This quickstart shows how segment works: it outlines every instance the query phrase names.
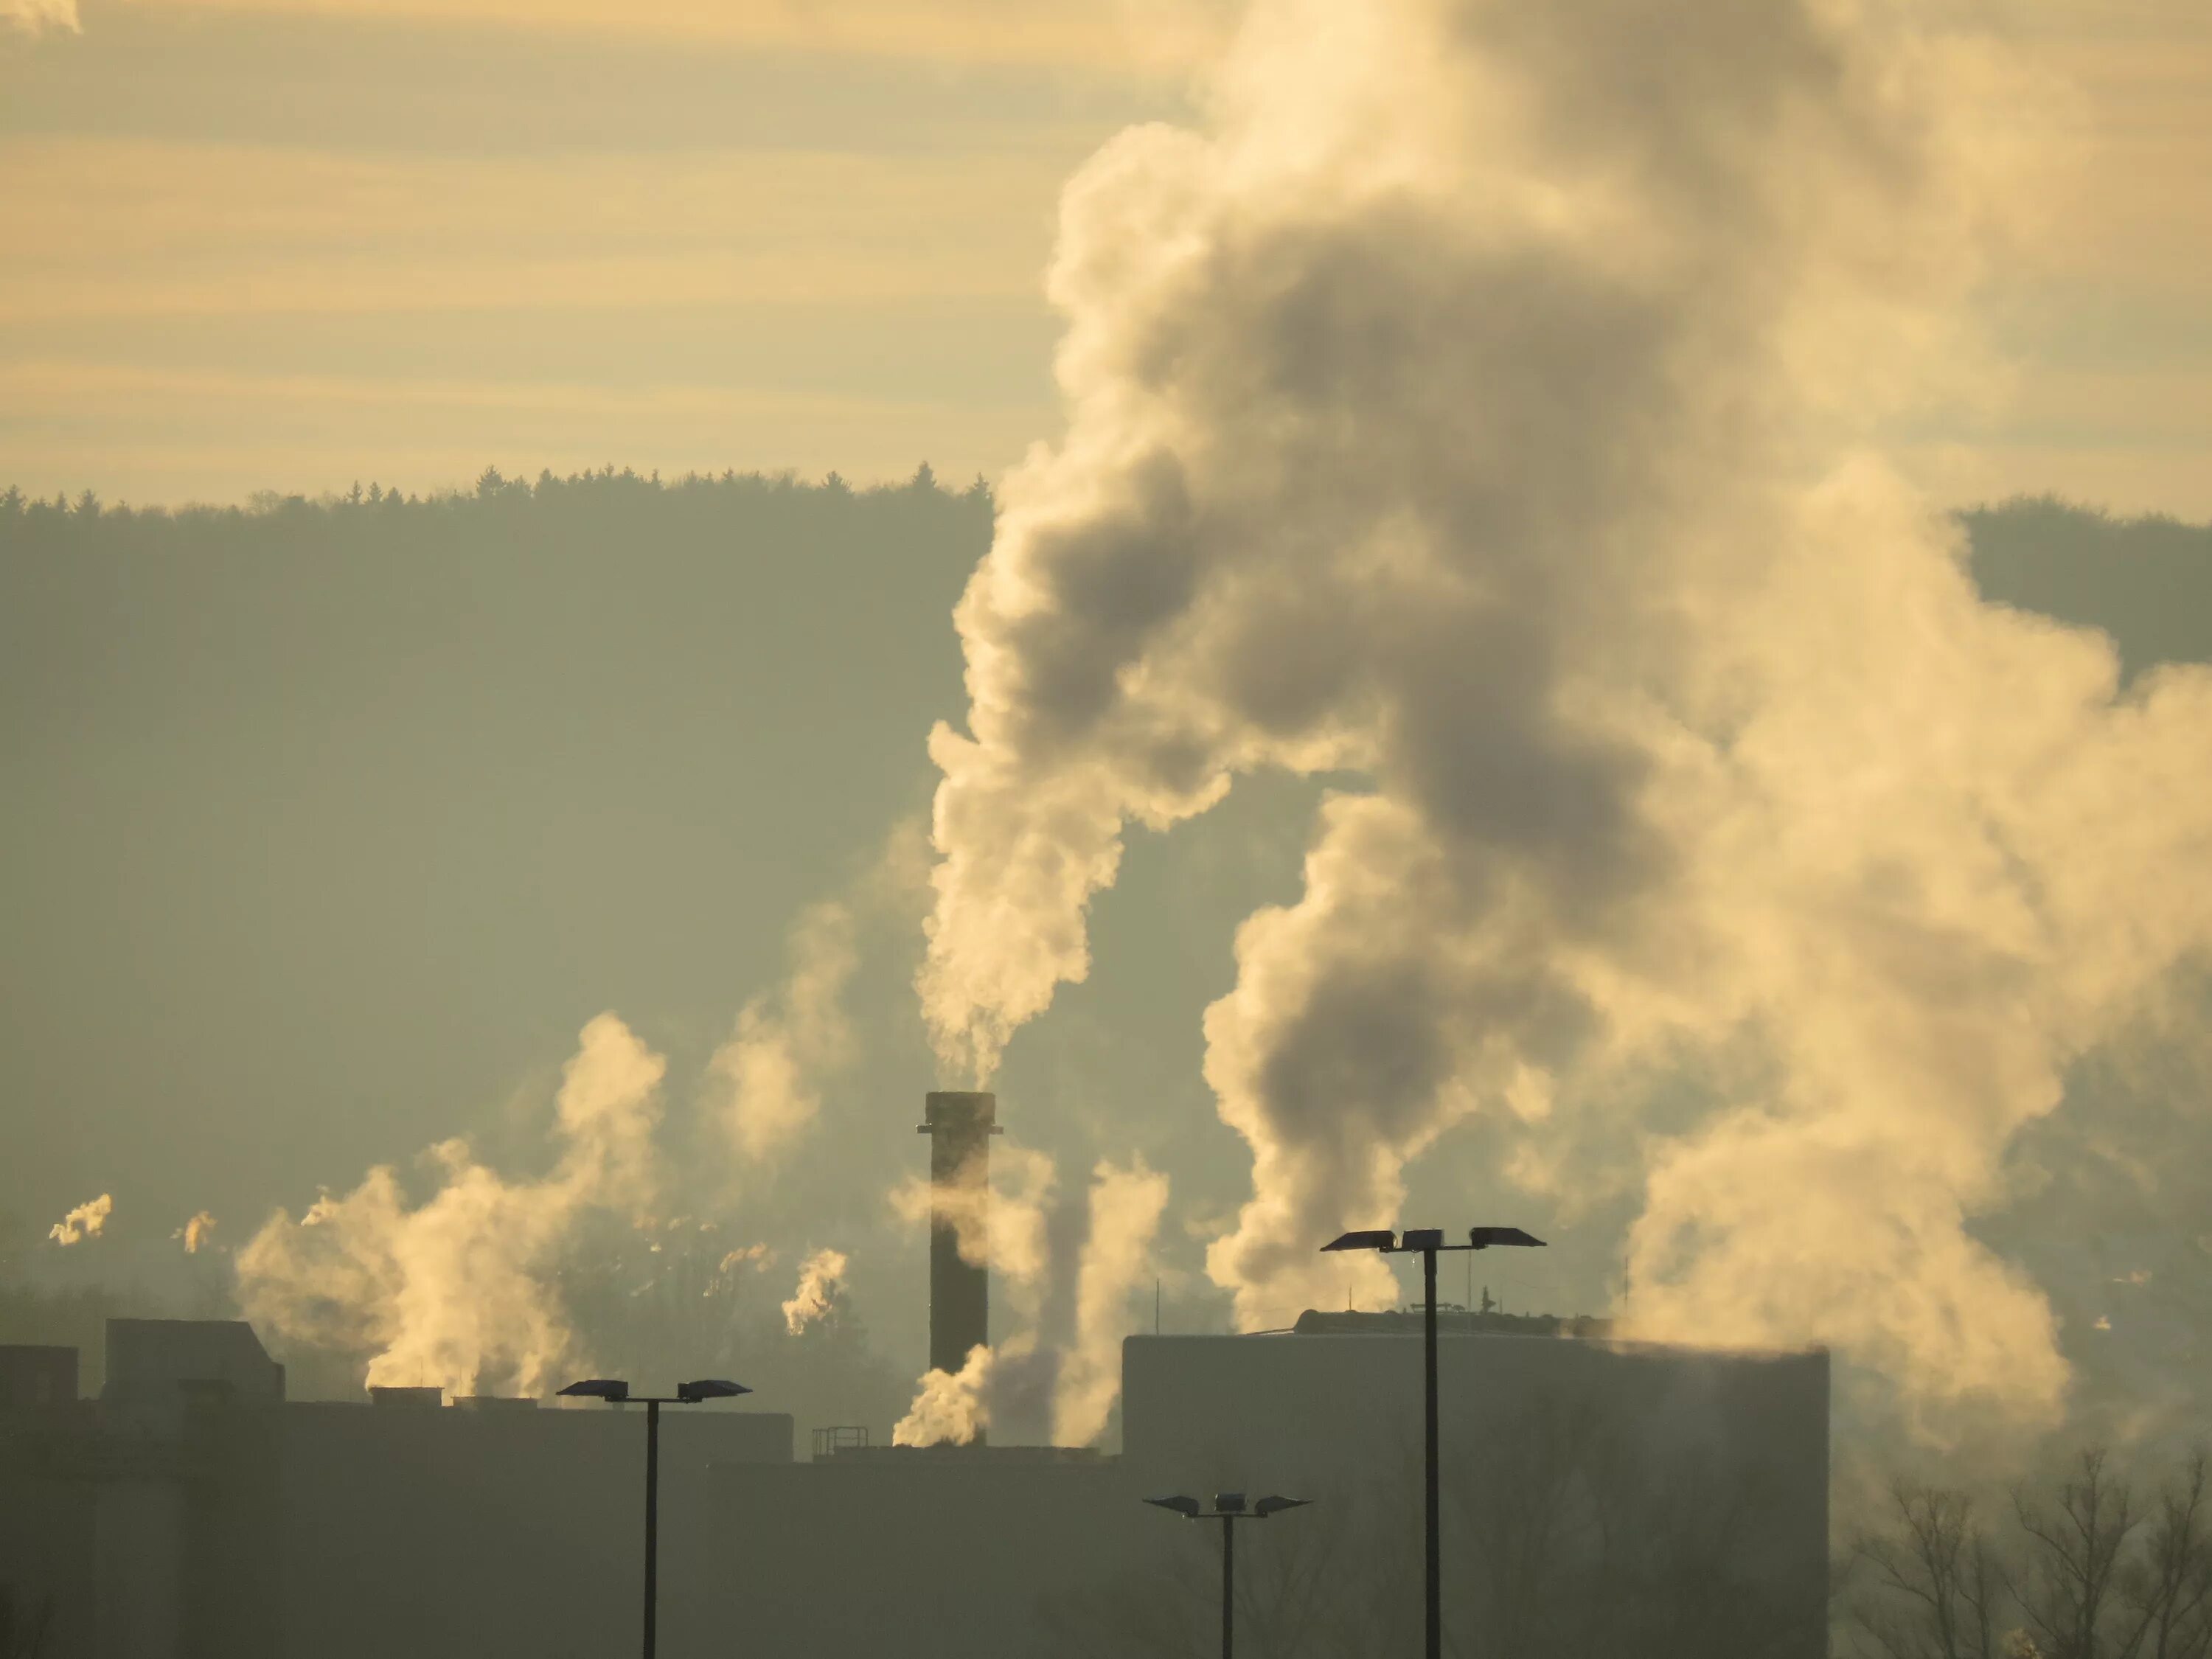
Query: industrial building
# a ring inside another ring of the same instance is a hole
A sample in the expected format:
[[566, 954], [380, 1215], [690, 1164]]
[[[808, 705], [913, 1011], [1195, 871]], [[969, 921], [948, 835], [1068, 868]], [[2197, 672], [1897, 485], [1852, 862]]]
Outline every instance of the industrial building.
[[[1124, 1343], [1120, 1452], [1004, 1444], [895, 1448], [830, 1434], [799, 1459], [789, 1414], [708, 1405], [662, 1422], [660, 1652], [669, 1656], [1129, 1656], [1202, 1650], [1216, 1617], [1218, 1539], [1139, 1501], [1164, 1492], [1285, 1492], [1313, 1504], [1251, 1529], [1238, 1554], [1243, 1650], [1320, 1659], [1419, 1648], [1420, 1322], [1401, 1315], [1309, 1314], [1290, 1332], [1238, 1336], [1132, 1336]], [[385, 1389], [361, 1403], [287, 1401], [282, 1373], [246, 1325], [222, 1322], [112, 1321], [100, 1397], [79, 1400], [73, 1350], [0, 1348], [0, 1659], [599, 1658], [635, 1650], [639, 1612], [643, 1426], [637, 1412]], [[1828, 1362], [1825, 1352], [1749, 1353], [1623, 1345], [1594, 1324], [1464, 1312], [1444, 1316], [1441, 1340], [1448, 1625], [1523, 1659], [1636, 1651], [1644, 1659], [1819, 1659], [1826, 1637]], [[932, 1097], [942, 1238], [986, 1192], [990, 1097]], [[933, 1251], [933, 1356], [987, 1335], [988, 1288]]]

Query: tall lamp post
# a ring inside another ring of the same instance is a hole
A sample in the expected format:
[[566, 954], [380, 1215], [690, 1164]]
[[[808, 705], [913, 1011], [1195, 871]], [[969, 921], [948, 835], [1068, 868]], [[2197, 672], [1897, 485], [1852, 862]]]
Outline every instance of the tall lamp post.
[[1423, 1260], [1425, 1300], [1425, 1659], [1442, 1659], [1440, 1506], [1437, 1322], [1437, 1259], [1439, 1252], [1479, 1250], [1497, 1246], [1542, 1247], [1546, 1243], [1516, 1227], [1478, 1226], [1470, 1229], [1468, 1244], [1446, 1244], [1442, 1229], [1407, 1230], [1400, 1238], [1386, 1229], [1347, 1232], [1322, 1248], [1323, 1251], [1371, 1250], [1385, 1254], [1419, 1254]]
[[704, 1379], [680, 1383], [672, 1396], [638, 1396], [631, 1394], [627, 1381], [604, 1378], [579, 1381], [559, 1390], [560, 1395], [596, 1397], [613, 1405], [643, 1403], [647, 1411], [642, 1648], [643, 1659], [654, 1659], [656, 1644], [658, 1462], [659, 1412], [663, 1404], [697, 1404], [705, 1400], [733, 1397], [752, 1392], [743, 1385], [725, 1380]]
[[1195, 1498], [1182, 1496], [1146, 1498], [1146, 1503], [1177, 1513], [1188, 1520], [1218, 1521], [1222, 1525], [1223, 1565], [1221, 1626], [1221, 1650], [1223, 1659], [1233, 1659], [1234, 1522], [1264, 1520], [1276, 1514], [1307, 1504], [1310, 1501], [1272, 1495], [1260, 1498], [1248, 1508], [1243, 1493], [1217, 1493], [1210, 1511]]

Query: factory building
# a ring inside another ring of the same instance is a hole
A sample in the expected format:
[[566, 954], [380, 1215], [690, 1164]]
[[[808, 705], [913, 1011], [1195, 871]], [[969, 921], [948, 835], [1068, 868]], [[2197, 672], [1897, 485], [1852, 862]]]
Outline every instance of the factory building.
[[[718, 1404], [663, 1415], [660, 1493], [660, 1652], [842, 1659], [1167, 1654], [1201, 1649], [1218, 1614], [1218, 1539], [1139, 1500], [1170, 1492], [1285, 1492], [1312, 1505], [1248, 1528], [1237, 1560], [1243, 1651], [1319, 1658], [1419, 1650], [1421, 1382], [1419, 1317], [1310, 1312], [1285, 1333], [1127, 1339], [1120, 1452], [1005, 1445], [892, 1448], [832, 1433], [797, 1458], [791, 1415]], [[640, 1613], [643, 1426], [639, 1412], [383, 1389], [362, 1403], [295, 1402], [252, 1331], [237, 1322], [112, 1321], [102, 1396], [79, 1400], [73, 1350], [0, 1348], [0, 1659], [599, 1658], [635, 1650]], [[1595, 1323], [1458, 1312], [1440, 1328], [1447, 1626], [1520, 1657], [1635, 1651], [1644, 1659], [1818, 1659], [1826, 1638], [1828, 1366], [1826, 1353], [1716, 1352], [1620, 1344]], [[987, 1203], [990, 1097], [932, 1097], [927, 1115], [940, 1197], [931, 1267], [933, 1359], [983, 1332], [988, 1287], [971, 1262], [934, 1249]]]

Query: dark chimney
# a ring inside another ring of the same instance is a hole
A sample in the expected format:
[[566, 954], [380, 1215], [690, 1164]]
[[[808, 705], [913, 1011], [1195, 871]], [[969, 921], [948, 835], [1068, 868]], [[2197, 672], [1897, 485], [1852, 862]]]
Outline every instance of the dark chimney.
[[969, 1227], [980, 1231], [987, 1224], [989, 1201], [989, 1137], [1000, 1132], [995, 1124], [995, 1095], [987, 1092], [932, 1092], [926, 1097], [926, 1120], [917, 1132], [933, 1137], [929, 1367], [954, 1373], [961, 1370], [971, 1348], [988, 1343], [988, 1276], [987, 1266], [965, 1261], [960, 1255], [957, 1218], [969, 1218]]

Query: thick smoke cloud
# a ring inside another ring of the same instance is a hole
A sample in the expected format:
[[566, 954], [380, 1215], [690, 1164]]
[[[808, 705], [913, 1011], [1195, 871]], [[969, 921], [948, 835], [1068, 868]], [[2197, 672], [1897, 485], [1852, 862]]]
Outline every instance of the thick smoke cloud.
[[192, 1215], [173, 1237], [181, 1241], [185, 1252], [189, 1255], [195, 1255], [209, 1246], [218, 1224], [216, 1218], [209, 1211], [202, 1210]]
[[601, 1014], [585, 1027], [557, 1096], [555, 1129], [563, 1149], [556, 1168], [541, 1181], [510, 1180], [476, 1162], [465, 1141], [449, 1140], [431, 1150], [441, 1183], [429, 1200], [411, 1208], [393, 1170], [380, 1166], [343, 1198], [325, 1194], [296, 1221], [280, 1210], [236, 1255], [239, 1300], [245, 1316], [263, 1331], [326, 1348], [371, 1352], [368, 1385], [438, 1386], [457, 1395], [498, 1390], [541, 1395], [589, 1367], [561, 1306], [552, 1275], [579, 1219], [593, 1210], [635, 1214], [652, 1200], [654, 1185], [652, 1143], [665, 1064], [612, 1014]]
[[105, 1193], [69, 1211], [63, 1219], [49, 1229], [49, 1239], [64, 1248], [75, 1245], [87, 1238], [100, 1237], [113, 1209], [112, 1195]]
[[[958, 607], [971, 703], [967, 732], [936, 731], [935, 902], [920, 991], [947, 1068], [987, 1079], [1010, 1035], [1087, 972], [1086, 903], [1115, 878], [1126, 824], [1170, 827], [1262, 769], [1331, 775], [1297, 898], [1239, 930], [1236, 988], [1206, 1013], [1207, 1081], [1253, 1155], [1253, 1196], [1208, 1261], [1249, 1326], [1346, 1291], [1314, 1246], [1341, 1228], [1398, 1220], [1407, 1163], [1478, 1114], [1498, 1126], [1514, 1176], [1561, 1203], [1624, 1186], [1647, 1194], [1626, 1249], [1623, 1313], [1644, 1335], [1753, 1343], [1827, 1341], [1890, 1376], [1926, 1423], [1961, 1403], [2047, 1419], [2067, 1386], [2044, 1296], [1967, 1228], [2001, 1200], [2007, 1146], [2061, 1099], [2063, 1073], [2211, 937], [2211, 675], [2168, 671], [2119, 692], [2109, 642], [1979, 602], [1952, 528], [1880, 458], [1881, 424], [1983, 368], [1958, 318], [2013, 163], [1979, 114], [2007, 95], [2003, 65], [1901, 6], [1818, 0], [1701, 6], [1260, 0], [1212, 91], [1204, 131], [1142, 128], [1109, 144], [1067, 189], [1053, 274], [1068, 433], [1007, 480], [995, 544]], [[1355, 1295], [1391, 1294], [1373, 1259]], [[1685, 1127], [1685, 1079], [1707, 1106]]]

